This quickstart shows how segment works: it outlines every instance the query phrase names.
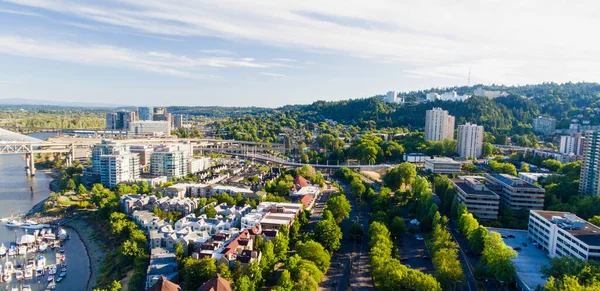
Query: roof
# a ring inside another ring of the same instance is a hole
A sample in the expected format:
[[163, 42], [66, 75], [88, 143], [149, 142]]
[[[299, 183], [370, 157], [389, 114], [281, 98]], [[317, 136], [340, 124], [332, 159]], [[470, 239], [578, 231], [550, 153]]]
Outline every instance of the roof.
[[309, 208], [311, 205], [312, 200], [313, 202], [314, 197], [313, 195], [307, 194], [302, 197], [300, 201], [304, 206], [305, 208]]
[[471, 183], [476, 182], [476, 180], [472, 178], [465, 178], [463, 179], [451, 179], [454, 185], [455, 185], [468, 195], [483, 195], [498, 196], [497, 194], [484, 187], [485, 190], [478, 190], [470, 186], [467, 182], [469, 179]]
[[558, 217], [565, 218], [570, 215], [575, 221], [584, 222], [584, 227], [579, 229], [560, 228], [579, 240], [591, 246], [600, 246], [600, 227], [590, 223], [587, 221], [569, 212], [553, 211], [532, 210], [530, 211], [539, 215], [548, 221], [553, 223], [553, 217]]
[[293, 184], [296, 185], [298, 185], [303, 188], [304, 187], [310, 186], [310, 185], [307, 180], [303, 177], [302, 176], [298, 176], [293, 180]]
[[199, 291], [232, 291], [232, 283], [223, 278], [218, 274], [215, 275], [215, 276], [208, 281], [203, 284], [198, 290]]
[[541, 187], [536, 186], [520, 178], [507, 174], [485, 174], [490, 176], [499, 182], [505, 185], [512, 187], [524, 188], [541, 189]]
[[167, 281], [167, 277], [161, 276], [157, 283], [151, 287], [146, 291], [180, 291], [182, 290], [180, 286], [168, 280]]
[[25, 135], [0, 128], [0, 143], [3, 144], [8, 144], [12, 143], [15, 144], [19, 143], [37, 144], [41, 144], [45, 143], [45, 142], [39, 139], [35, 138]]

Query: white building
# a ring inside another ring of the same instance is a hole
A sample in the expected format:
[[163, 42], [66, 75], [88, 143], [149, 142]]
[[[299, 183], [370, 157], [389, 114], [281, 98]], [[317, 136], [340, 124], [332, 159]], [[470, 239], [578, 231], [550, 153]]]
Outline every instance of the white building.
[[426, 94], [426, 100], [429, 102], [433, 102], [440, 99], [440, 95], [437, 93], [431, 92], [433, 93], [430, 93]]
[[139, 136], [171, 136], [171, 128], [170, 121], [156, 121], [144, 120], [135, 121], [129, 122], [128, 131], [128, 135]]
[[446, 92], [440, 95], [439, 98], [440, 100], [445, 101], [458, 101], [462, 102], [466, 100], [471, 97], [468, 95], [457, 95], [459, 94], [455, 91], [449, 91], [451, 92]]
[[459, 174], [462, 168], [462, 164], [450, 158], [444, 157], [437, 157], [433, 158], [425, 159], [425, 165], [424, 163], [425, 170], [429, 171], [433, 173], [446, 174]]
[[425, 130], [425, 140], [438, 141], [442, 141], [445, 139], [454, 139], [454, 131], [455, 117], [448, 114], [448, 111], [444, 110], [440, 108], [435, 108], [426, 111]]
[[125, 182], [136, 180], [140, 178], [140, 172], [139, 157], [137, 154], [129, 153], [120, 153], [122, 154], [108, 155], [102, 155], [100, 158], [100, 169], [101, 183], [106, 187], [113, 189], [119, 184]]
[[524, 209], [533, 210], [543, 210], [545, 194], [545, 189], [527, 182], [522, 179], [506, 174], [485, 174], [485, 177], [489, 183], [486, 185], [489, 189], [500, 195], [502, 206], [516, 210]]
[[481, 87], [478, 87], [478, 88], [474, 90], [474, 95], [486, 97], [490, 99], [495, 99], [493, 98], [508, 96], [509, 94], [505, 91], [498, 91], [486, 90]]
[[539, 181], [540, 178], [544, 178], [552, 175], [554, 174], [548, 173], [534, 173], [524, 172], [520, 172], [518, 177], [529, 183], [533, 184]]
[[474, 214], [477, 218], [485, 220], [494, 220], [498, 218], [500, 199], [499, 195], [488, 189], [483, 182], [485, 182], [485, 178], [477, 176], [462, 176], [451, 180], [454, 185], [457, 192], [457, 199], [466, 206], [469, 212]]
[[403, 156], [403, 160], [404, 162], [415, 163], [424, 163], [427, 157], [427, 156], [421, 153], [404, 153]]
[[466, 124], [458, 126], [457, 152], [460, 156], [466, 158], [479, 158], [482, 154], [482, 149], [484, 130], [483, 126], [479, 126], [475, 124], [468, 123]]
[[389, 103], [403, 103], [403, 99], [399, 97], [398, 98], [398, 93], [395, 91], [389, 91], [386, 94], [385, 98], [384, 96], [384, 102]]
[[575, 134], [572, 134], [568, 136], [561, 136], [560, 147], [559, 153], [566, 154], [583, 155], [584, 143], [585, 138], [579, 133]]
[[151, 156], [150, 171], [153, 176], [166, 176], [170, 178], [175, 177], [179, 178], [185, 176], [189, 173], [189, 169], [190, 154], [189, 150], [184, 149], [190, 145], [183, 145], [183, 148], [172, 145], [170, 146], [164, 146], [156, 147]]
[[532, 210], [529, 217], [528, 238], [541, 245], [548, 253], [550, 257], [570, 256], [584, 260], [600, 260], [600, 228], [568, 212], [563, 212]]
[[207, 157], [203, 157], [205, 158], [195, 159], [190, 159], [189, 166], [189, 173], [197, 173], [205, 170], [209, 168], [211, 163], [211, 159]]
[[556, 119], [548, 117], [540, 116], [535, 119], [534, 120], [533, 126], [533, 130], [538, 133], [545, 135], [549, 135], [553, 134], [556, 128]]

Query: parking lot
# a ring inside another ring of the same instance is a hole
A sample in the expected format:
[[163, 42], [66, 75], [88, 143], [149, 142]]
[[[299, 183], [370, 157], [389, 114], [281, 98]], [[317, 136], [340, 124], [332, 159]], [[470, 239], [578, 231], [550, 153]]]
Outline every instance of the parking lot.
[[[423, 259], [423, 255], [429, 257], [429, 254], [427, 253], [424, 240], [416, 240], [415, 234], [407, 233], [403, 236], [402, 242], [399, 242], [399, 248], [402, 265], [410, 265], [411, 268], [429, 274], [434, 274], [434, 268], [431, 259]], [[407, 220], [405, 225], [409, 225], [409, 221]]]

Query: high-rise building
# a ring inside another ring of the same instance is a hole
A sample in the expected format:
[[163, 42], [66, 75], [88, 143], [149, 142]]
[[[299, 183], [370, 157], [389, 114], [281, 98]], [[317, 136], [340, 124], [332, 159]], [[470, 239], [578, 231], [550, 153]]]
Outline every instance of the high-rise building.
[[599, 171], [600, 157], [600, 132], [594, 131], [586, 131], [585, 136], [583, 154], [583, 159], [581, 167], [580, 180], [579, 193], [585, 195], [600, 195], [600, 175]]
[[143, 121], [135, 121], [129, 123], [128, 131], [128, 135], [137, 136], [169, 136], [171, 133], [171, 124], [167, 121], [149, 121], [145, 120]]
[[479, 158], [482, 154], [482, 149], [484, 128], [475, 124], [468, 123], [466, 124], [458, 126], [457, 148], [457, 152], [461, 157], [468, 158]]
[[136, 115], [135, 111], [120, 111], [112, 113], [106, 113], [106, 129], [115, 130], [125, 130], [129, 127], [129, 123], [136, 120]]
[[555, 119], [548, 117], [540, 116], [535, 119], [534, 118], [533, 129], [534, 131], [540, 134], [546, 135], [550, 135], [553, 134], [556, 128], [556, 119]]
[[139, 179], [140, 175], [140, 169], [139, 156], [130, 152], [128, 146], [115, 142], [103, 140], [100, 144], [94, 145], [92, 152], [92, 166], [88, 173], [95, 176], [99, 176], [100, 181], [105, 187], [114, 188], [120, 183]]
[[145, 121], [149, 121], [153, 120], [153, 108], [151, 107], [138, 107], [138, 112], [139, 120]]
[[153, 119], [151, 120], [158, 121], [166, 121], [168, 120], [167, 115], [167, 111], [165, 107], [154, 107], [153, 110]]
[[153, 176], [166, 176], [169, 178], [186, 176], [189, 172], [189, 163], [191, 156], [191, 152], [184, 146], [160, 146], [155, 148], [151, 156], [150, 171]]
[[579, 133], [575, 134], [572, 134], [568, 136], [561, 136], [560, 147], [560, 153], [569, 155], [570, 154], [578, 155], [578, 156], [583, 154], [584, 142], [585, 138]]
[[445, 139], [454, 139], [454, 131], [455, 117], [448, 114], [448, 111], [444, 110], [440, 108], [435, 108], [426, 111], [425, 132], [425, 140], [438, 141], [442, 141]]
[[172, 121], [173, 119], [172, 128], [174, 129], [178, 129], [182, 127], [183, 125], [183, 115], [179, 114], [175, 114], [173, 115], [172, 116]]

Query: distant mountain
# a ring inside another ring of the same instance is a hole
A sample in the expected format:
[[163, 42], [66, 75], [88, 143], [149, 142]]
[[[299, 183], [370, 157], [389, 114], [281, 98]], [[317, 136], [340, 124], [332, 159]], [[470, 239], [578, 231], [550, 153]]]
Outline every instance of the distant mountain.
[[64, 107], [74, 107], [97, 108], [107, 108], [128, 107], [123, 105], [103, 103], [87, 102], [72, 102], [64, 101], [42, 100], [35, 99], [15, 98], [7, 98], [5, 99], [0, 99], [0, 106], [5, 105], [13, 106], [24, 105], [33, 106], [46, 105]]

